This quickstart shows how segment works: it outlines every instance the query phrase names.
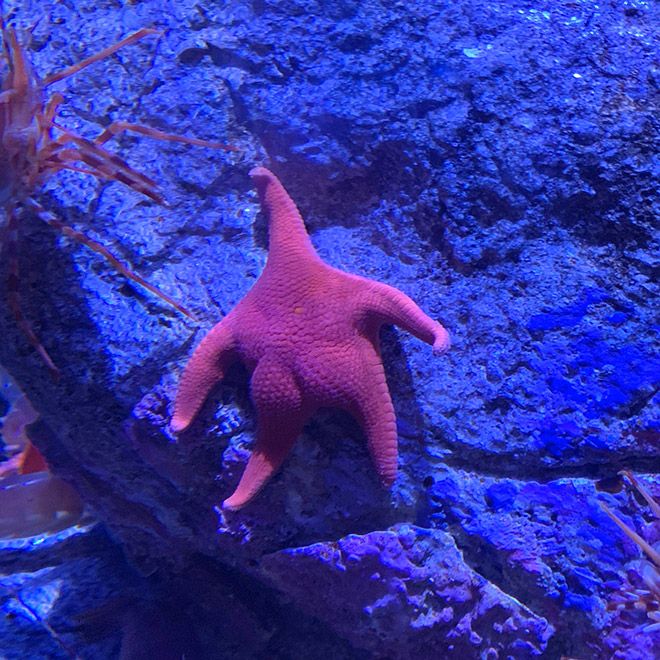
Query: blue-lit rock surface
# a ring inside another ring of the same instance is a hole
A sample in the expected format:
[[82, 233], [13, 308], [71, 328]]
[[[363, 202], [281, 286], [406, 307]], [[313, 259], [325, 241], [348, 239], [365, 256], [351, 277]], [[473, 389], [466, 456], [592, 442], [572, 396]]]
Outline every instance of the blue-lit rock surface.
[[[262, 570], [277, 586], [320, 618], [325, 619], [355, 646], [373, 652], [377, 657], [386, 647], [389, 657], [401, 658], [440, 657], [532, 657], [540, 655], [553, 631], [550, 625], [468, 567], [450, 535], [440, 531], [424, 529], [404, 524], [385, 530], [362, 535], [349, 535], [338, 542], [320, 543], [301, 548], [283, 550], [262, 558]], [[333, 611], [328, 608], [328, 601], [342, 604]]]
[[[657, 4], [650, 2], [449, 2], [427, 3], [271, 1], [209, 3], [144, 1], [139, 3], [77, 2], [75, 12], [62, 3], [4, 3], [22, 26], [36, 24], [28, 54], [40, 74], [61, 69], [145, 24], [165, 31], [56, 85], [65, 96], [60, 123], [91, 138], [114, 118], [237, 145], [240, 155], [122, 136], [107, 146], [160, 183], [171, 208], [160, 208], [117, 183], [105, 184], [69, 171], [51, 179], [36, 196], [44, 206], [128, 260], [139, 273], [192, 308], [200, 323], [192, 323], [120, 276], [89, 250], [63, 239], [27, 213], [22, 217], [21, 289], [25, 310], [64, 375], [54, 384], [3, 306], [0, 310], [0, 357], [43, 415], [34, 439], [57, 473], [74, 484], [142, 572], [170, 581], [203, 561], [236, 577], [221, 586], [228, 594], [277, 587], [253, 612], [276, 611], [258, 639], [275, 638], [247, 654], [292, 645], [291, 618], [305, 622], [333, 657], [350, 657], [349, 644], [383, 658], [396, 650], [394, 634], [423, 645], [436, 629], [442, 646], [454, 615], [441, 620], [443, 594], [428, 587], [433, 606], [418, 614], [418, 594], [402, 591], [385, 552], [375, 551], [352, 571], [354, 600], [336, 563], [323, 564], [324, 553], [359, 539], [392, 538], [414, 524], [428, 558], [447, 556], [456, 570], [525, 628], [514, 648], [514, 627], [497, 619], [500, 634], [466, 625], [457, 635], [477, 653], [519, 656], [652, 658], [660, 643], [657, 632], [640, 633], [645, 618], [606, 609], [625, 565], [639, 553], [597, 504], [596, 483], [626, 466], [643, 475], [657, 496], [660, 442], [658, 433], [657, 274], [657, 106]], [[272, 168], [297, 202], [321, 256], [332, 265], [398, 286], [449, 329], [454, 343], [449, 355], [435, 359], [427, 346], [397, 329], [382, 332], [383, 356], [399, 423], [400, 475], [391, 493], [379, 488], [359, 426], [340, 413], [323, 411], [310, 423], [280, 473], [254, 502], [238, 513], [217, 515], [213, 507], [233, 490], [251, 449], [255, 424], [245, 374], [237, 369], [215, 393], [192, 429], [177, 445], [166, 431], [179, 373], [201, 336], [239, 301], [260, 274], [266, 255], [266, 231], [247, 172], [262, 162]], [[636, 529], [654, 529], [650, 519], [626, 491], [601, 496]], [[428, 567], [416, 547], [394, 540], [407, 575], [448, 579], [441, 565]], [[379, 636], [377, 597], [399, 625]], [[463, 602], [465, 622], [480, 622], [477, 598]], [[387, 576], [371, 598], [371, 574]], [[315, 575], [330, 595], [320, 598]], [[425, 615], [441, 622], [420, 628]]]
[[42, 658], [70, 658], [84, 646], [85, 652], [82, 657], [116, 657], [121, 641], [121, 635], [117, 625], [109, 625], [105, 634], [83, 636], [82, 621], [77, 618], [111, 601], [115, 597], [133, 586], [139, 579], [126, 564], [119, 550], [111, 543], [98, 525], [94, 528], [93, 523], [88, 527], [71, 528], [54, 535], [0, 541], [0, 654], [8, 660], [20, 660], [27, 657]]
[[0, 539], [0, 652], [5, 660], [88, 658], [155, 658], [163, 660], [222, 658], [303, 657], [307, 654], [351, 660], [358, 657], [347, 643], [308, 613], [280, 607], [280, 595], [271, 588], [226, 570], [217, 562], [200, 557], [182, 573], [144, 576], [128, 564], [124, 555], [99, 524], [88, 518], [83, 524], [51, 535], [40, 535], [26, 539]]

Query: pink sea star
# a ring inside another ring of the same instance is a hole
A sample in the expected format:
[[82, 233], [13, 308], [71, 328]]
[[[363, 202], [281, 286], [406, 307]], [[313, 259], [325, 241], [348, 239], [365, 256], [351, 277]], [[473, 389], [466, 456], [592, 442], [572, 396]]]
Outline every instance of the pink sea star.
[[251, 395], [257, 411], [257, 443], [235, 492], [222, 504], [225, 509], [238, 509], [251, 500], [280, 466], [311, 415], [320, 407], [338, 407], [351, 413], [362, 426], [381, 482], [386, 486], [393, 484], [397, 469], [397, 426], [379, 349], [379, 328], [384, 324], [397, 324], [432, 346], [435, 354], [444, 354], [450, 347], [449, 335], [441, 324], [427, 316], [409, 297], [393, 287], [341, 271], [324, 263], [314, 250], [298, 209], [276, 176], [261, 166], [250, 171], [256, 184], [264, 213], [269, 217], [269, 256], [262, 275], [244, 298], [202, 341], [185, 368], [175, 403], [171, 428], [177, 433], [188, 427], [215, 384], [222, 379], [233, 360], [241, 360], [251, 372]]

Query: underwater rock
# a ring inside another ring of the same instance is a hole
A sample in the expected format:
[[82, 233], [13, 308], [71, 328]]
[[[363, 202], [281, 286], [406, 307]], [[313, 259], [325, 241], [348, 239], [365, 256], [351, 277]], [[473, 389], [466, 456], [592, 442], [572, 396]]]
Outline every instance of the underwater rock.
[[[637, 553], [594, 501], [594, 483], [628, 466], [657, 483], [659, 436], [656, 321], [651, 303], [657, 295], [654, 162], [655, 26], [660, 23], [658, 3], [568, 3], [454, 2], [434, 3], [233, 1], [213, 4], [182, 0], [163, 13], [162, 3], [4, 2], [4, 9], [25, 27], [33, 26], [30, 56], [40, 74], [59, 70], [145, 24], [165, 31], [160, 41], [144, 41], [57, 84], [64, 97], [61, 124], [92, 138], [109, 120], [121, 119], [240, 146], [237, 156], [124, 135], [112, 149], [159, 183], [170, 206], [163, 209], [121, 186], [66, 171], [48, 181], [38, 201], [63, 220], [107, 245], [143, 276], [194, 310], [198, 323], [187, 320], [113, 271], [99, 256], [44, 227], [29, 213], [21, 214], [21, 291], [25, 310], [63, 375], [55, 384], [21, 334], [6, 306], [0, 306], [0, 358], [42, 415], [30, 435], [57, 475], [73, 485], [144, 574], [185, 576], [203, 559], [261, 585], [260, 558], [296, 565], [306, 548], [411, 523], [426, 530], [430, 556], [457, 556], [448, 533], [464, 556], [466, 577], [534, 623], [529, 643], [536, 649], [554, 627], [547, 649], [556, 657], [603, 657], [613, 649], [605, 639], [608, 595], [619, 587], [618, 573]], [[249, 506], [236, 514], [213, 510], [236, 486], [253, 445], [255, 422], [244, 371], [236, 370], [215, 392], [186, 437], [175, 443], [168, 427], [180, 371], [202, 336], [244, 296], [261, 272], [266, 256], [266, 227], [247, 173], [260, 163], [273, 168], [300, 208], [313, 242], [325, 262], [401, 288], [452, 334], [453, 348], [443, 361], [430, 361], [425, 346], [395, 330], [383, 330], [382, 351], [399, 430], [399, 476], [391, 493], [379, 488], [359, 426], [345, 416], [324, 410], [310, 422], [281, 471]], [[327, 656], [348, 658], [346, 623], [318, 611], [334, 632], [323, 637]], [[286, 598], [273, 594], [262, 611], [302, 620], [322, 607], [311, 596], [290, 616]], [[402, 635], [416, 637], [411, 610], [403, 608]], [[16, 657], [26, 657], [24, 635], [10, 637]], [[344, 588], [334, 568], [325, 567], [329, 588]], [[620, 493], [606, 496], [614, 511], [626, 508]], [[505, 627], [500, 638], [484, 636], [495, 649], [508, 645]], [[246, 588], [241, 582], [223, 587], [232, 597]], [[634, 635], [626, 630], [620, 638], [624, 651]], [[0, 297], [6, 297], [6, 274], [0, 277]]]
[[389, 657], [405, 660], [410, 658], [511, 657], [529, 658], [542, 655], [553, 632], [552, 626], [472, 570], [464, 561], [451, 536], [445, 532], [401, 524], [387, 530], [361, 535], [351, 535], [333, 542], [285, 550], [263, 557], [260, 564], [263, 573], [301, 609], [312, 613], [327, 623], [356, 647], [382, 657], [385, 648]]
[[242, 658], [285, 657], [289, 652], [300, 658], [307, 653], [339, 660], [359, 660], [346, 643], [300, 611], [291, 616], [277, 611], [275, 596], [268, 588], [240, 579], [240, 594], [233, 578], [212, 562], [200, 559], [183, 574], [144, 577], [128, 564], [123, 552], [97, 522], [69, 528], [57, 533], [0, 541], [0, 653], [5, 660], [92, 658], [130, 660], [149, 657], [164, 660], [219, 658]]
[[570, 627], [572, 641], [584, 649], [600, 642], [600, 629], [607, 618], [605, 601], [602, 596], [601, 585], [612, 580], [613, 569], [621, 567], [625, 560], [625, 547], [610, 524], [597, 502], [593, 483], [585, 479], [564, 479], [543, 483], [525, 480], [482, 478], [470, 473], [448, 471], [439, 475], [428, 491], [428, 500], [424, 513], [427, 525], [433, 528], [451, 529], [469, 564], [497, 585], [507, 585], [507, 592], [561, 629]]
[[75, 615], [99, 604], [112, 597], [115, 592], [126, 588], [135, 579], [120, 552], [97, 524], [69, 528], [58, 533], [0, 542], [0, 654], [8, 660], [20, 660], [26, 657], [64, 659], [78, 656], [105, 658], [115, 657], [119, 641], [116, 629], [108, 631], [102, 639], [90, 640], [83, 637], [80, 630], [75, 628], [74, 619]]

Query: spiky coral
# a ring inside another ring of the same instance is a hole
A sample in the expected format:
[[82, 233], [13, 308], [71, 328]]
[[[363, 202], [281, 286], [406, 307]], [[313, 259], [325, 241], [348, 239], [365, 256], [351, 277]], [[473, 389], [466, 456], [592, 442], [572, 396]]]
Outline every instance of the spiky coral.
[[[612, 608], [617, 610], [630, 608], [645, 611], [647, 616], [653, 622], [643, 626], [642, 630], [646, 632], [660, 631], [660, 552], [643, 537], [627, 525], [602, 502], [601, 506], [605, 512], [620, 528], [642, 551], [648, 559], [643, 558], [627, 563], [626, 585], [612, 602]], [[621, 474], [627, 478], [632, 485], [642, 496], [648, 504], [656, 519], [660, 522], [660, 506], [630, 471], [625, 470]]]

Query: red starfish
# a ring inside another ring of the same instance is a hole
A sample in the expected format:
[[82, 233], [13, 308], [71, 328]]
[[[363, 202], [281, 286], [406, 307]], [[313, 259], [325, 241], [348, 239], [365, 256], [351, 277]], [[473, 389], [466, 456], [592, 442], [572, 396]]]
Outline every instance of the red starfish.
[[311, 415], [320, 407], [338, 407], [350, 412], [363, 427], [381, 482], [389, 487], [395, 479], [397, 468], [397, 437], [396, 422], [379, 349], [379, 328], [384, 324], [397, 324], [432, 346], [435, 354], [444, 354], [450, 347], [449, 335], [442, 325], [428, 317], [408, 296], [388, 285], [343, 272], [324, 263], [315, 252], [297, 207], [275, 175], [261, 166], [250, 171], [258, 190], [263, 211], [269, 218], [269, 256], [262, 274], [248, 294], [202, 341], [185, 368], [175, 403], [171, 427], [176, 433], [188, 427], [216, 383], [222, 379], [233, 360], [241, 360], [251, 372], [251, 395], [257, 411], [257, 443], [235, 492], [223, 503], [223, 508], [236, 510], [252, 499], [281, 464]]

